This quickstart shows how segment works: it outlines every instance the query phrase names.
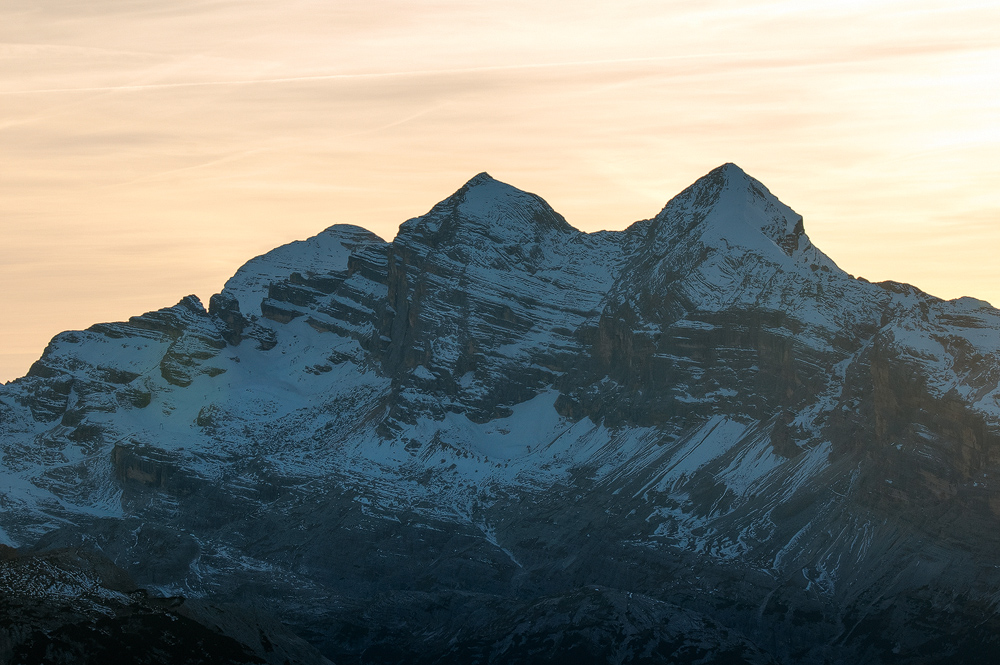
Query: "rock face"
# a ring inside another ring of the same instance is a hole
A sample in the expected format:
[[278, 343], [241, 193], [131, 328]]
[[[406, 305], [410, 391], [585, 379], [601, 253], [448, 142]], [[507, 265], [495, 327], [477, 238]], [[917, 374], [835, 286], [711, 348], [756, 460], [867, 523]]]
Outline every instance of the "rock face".
[[1000, 627], [993, 608], [999, 595], [1000, 311], [970, 297], [944, 302], [907, 285], [853, 279], [810, 243], [801, 218], [736, 166], [728, 163], [695, 182], [654, 217], [619, 232], [581, 233], [539, 198], [480, 174], [425, 215], [405, 222], [390, 244], [357, 227], [337, 226], [249, 261], [204, 308], [192, 295], [173, 307], [55, 337], [27, 376], [0, 388], [0, 538], [13, 545], [84, 547], [108, 557], [152, 591], [267, 607], [336, 662], [678, 662], [881, 663], [990, 661]]

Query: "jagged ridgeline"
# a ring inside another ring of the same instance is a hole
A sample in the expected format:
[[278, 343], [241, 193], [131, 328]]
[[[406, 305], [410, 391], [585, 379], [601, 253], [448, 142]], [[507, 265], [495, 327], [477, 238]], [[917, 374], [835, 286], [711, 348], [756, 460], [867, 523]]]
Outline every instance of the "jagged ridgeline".
[[[810, 242], [800, 217], [735, 165], [726, 164], [692, 184], [654, 217], [617, 232], [580, 233], [539, 198], [480, 174], [425, 215], [405, 222], [391, 243], [353, 226], [337, 226], [249, 261], [205, 307], [192, 295], [171, 308], [56, 336], [27, 376], [0, 388], [0, 538], [27, 557], [79, 551], [110, 559], [150, 593], [267, 610], [337, 663], [867, 663], [992, 662], [1000, 629], [1000, 492], [1000, 312], [971, 297], [946, 302], [901, 283], [873, 284], [846, 274]], [[257, 640], [244, 640], [248, 654], [270, 658]], [[0, 646], [18, 638], [16, 622], [7, 622]]]

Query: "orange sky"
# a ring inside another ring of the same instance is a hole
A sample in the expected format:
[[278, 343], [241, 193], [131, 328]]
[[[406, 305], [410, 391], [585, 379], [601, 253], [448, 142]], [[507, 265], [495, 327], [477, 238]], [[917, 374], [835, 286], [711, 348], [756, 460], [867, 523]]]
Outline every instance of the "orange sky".
[[967, 295], [1000, 302], [1000, 2], [887, 1], [838, 2], [569, 2], [216, 0], [7, 0], [0, 4], [0, 292], [0, 381], [22, 375], [53, 334], [173, 304], [190, 292], [207, 301], [244, 260], [285, 242], [312, 235], [333, 223], [358, 223], [389, 239], [403, 220], [423, 213], [480, 170], [542, 196], [580, 229], [620, 228], [654, 214], [687, 184], [723, 162], [734, 161], [804, 216], [808, 234], [845, 270], [872, 279], [904, 280], [945, 298]]

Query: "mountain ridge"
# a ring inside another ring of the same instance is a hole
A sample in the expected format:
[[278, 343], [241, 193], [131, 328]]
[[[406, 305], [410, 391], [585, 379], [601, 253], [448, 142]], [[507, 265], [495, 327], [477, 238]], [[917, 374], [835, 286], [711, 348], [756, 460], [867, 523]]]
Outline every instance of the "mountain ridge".
[[[746, 662], [910, 662], [990, 653], [993, 624], [978, 617], [1000, 594], [993, 521], [1000, 512], [1000, 312], [973, 299], [941, 300], [906, 285], [855, 280], [813, 246], [798, 215], [735, 165], [726, 163], [671, 199], [657, 215], [620, 231], [585, 233], [574, 229], [540, 198], [480, 174], [387, 242], [358, 227], [336, 226], [248, 261], [205, 308], [195, 297], [136, 318], [57, 335], [27, 376], [0, 388], [0, 542], [97, 549], [154, 592], [272, 603], [283, 619], [333, 660], [349, 662], [488, 662], [489, 655], [593, 653], [598, 662], [640, 659], [641, 653], [709, 660], [733, 651]], [[645, 632], [654, 618], [667, 628], [621, 642], [594, 627], [602, 623]], [[634, 593], [644, 619], [630, 619], [620, 608]], [[579, 625], [555, 608], [576, 605], [590, 619]]]

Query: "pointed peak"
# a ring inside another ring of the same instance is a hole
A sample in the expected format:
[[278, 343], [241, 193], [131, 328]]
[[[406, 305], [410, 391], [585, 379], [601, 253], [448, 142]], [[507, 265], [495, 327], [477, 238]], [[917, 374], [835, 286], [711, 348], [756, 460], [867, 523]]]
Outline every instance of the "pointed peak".
[[715, 168], [672, 199], [654, 220], [659, 231], [673, 237], [694, 235], [713, 245], [721, 243], [727, 246], [753, 247], [767, 254], [774, 248], [789, 256], [810, 246], [803, 227], [802, 217], [775, 197], [762, 183], [750, 176], [739, 166], [730, 162]]
[[730, 162], [716, 168], [713, 172], [718, 172], [728, 188], [739, 188], [744, 190], [756, 188], [767, 192], [766, 187], [740, 167], [734, 163]]
[[728, 162], [716, 168], [715, 170], [721, 171], [729, 177], [737, 176], [749, 178], [750, 176], [740, 167], [734, 163]]
[[514, 245], [533, 242], [548, 232], [570, 232], [575, 230], [540, 197], [495, 179], [483, 171], [472, 178], [453, 194], [434, 206], [426, 215], [403, 222], [396, 239], [409, 238], [420, 239], [421, 243], [436, 246], [454, 243], [478, 243], [485, 239], [499, 245]]
[[498, 182], [491, 176], [487, 172], [483, 171], [476, 175], [466, 182], [462, 189], [466, 189], [493, 182]]
[[691, 187], [705, 186], [721, 188], [744, 187], [750, 187], [754, 183], [761, 184], [740, 167], [734, 163], [728, 162], [713, 169], [696, 181]]
[[537, 197], [493, 177], [488, 173], [484, 171], [471, 178], [450, 197], [441, 202], [442, 204], [451, 201], [461, 202], [475, 198], [500, 199], [526, 197]]

